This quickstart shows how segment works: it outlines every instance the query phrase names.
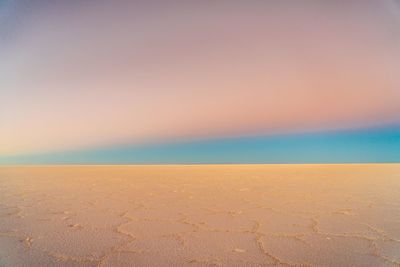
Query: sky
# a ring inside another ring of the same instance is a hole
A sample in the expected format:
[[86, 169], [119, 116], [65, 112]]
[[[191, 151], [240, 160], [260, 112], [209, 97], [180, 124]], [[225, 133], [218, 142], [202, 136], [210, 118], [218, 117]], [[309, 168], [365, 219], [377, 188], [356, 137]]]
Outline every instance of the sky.
[[299, 1], [207, 1], [154, 1], [0, 0], [0, 163], [203, 163], [235, 162], [239, 163], [376, 162], [400, 162], [400, 63], [400, 2], [396, 0]]

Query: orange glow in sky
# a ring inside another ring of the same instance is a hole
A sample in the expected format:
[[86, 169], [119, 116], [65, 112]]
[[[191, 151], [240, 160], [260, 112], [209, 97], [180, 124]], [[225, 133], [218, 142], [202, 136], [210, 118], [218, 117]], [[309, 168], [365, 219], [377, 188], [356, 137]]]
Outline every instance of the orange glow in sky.
[[0, 16], [5, 23], [0, 28], [0, 74], [0, 154], [11, 154], [129, 142], [137, 143], [157, 140], [246, 135], [348, 128], [400, 122], [400, 21], [399, 8], [395, 1], [341, 1], [337, 2], [281, 1], [182, 1], [148, 1], [122, 2], [38, 1], [35, 5], [25, 1], [5, 1]]

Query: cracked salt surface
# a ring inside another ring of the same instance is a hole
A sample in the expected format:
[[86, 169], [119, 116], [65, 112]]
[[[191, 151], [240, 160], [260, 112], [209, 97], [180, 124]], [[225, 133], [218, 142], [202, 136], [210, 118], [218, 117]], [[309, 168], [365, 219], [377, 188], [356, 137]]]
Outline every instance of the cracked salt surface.
[[400, 164], [365, 164], [361, 165], [272, 165], [108, 166], [0, 167], [0, 266], [218, 266], [400, 266]]

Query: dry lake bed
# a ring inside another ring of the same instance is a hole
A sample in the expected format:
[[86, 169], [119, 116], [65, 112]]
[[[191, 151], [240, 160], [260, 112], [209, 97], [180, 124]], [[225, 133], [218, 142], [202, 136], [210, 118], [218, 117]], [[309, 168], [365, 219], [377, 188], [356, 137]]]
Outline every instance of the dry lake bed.
[[174, 165], [120, 166], [34, 166], [0, 167], [0, 266], [12, 267], [27, 266], [275, 266], [400, 266], [400, 164], [350, 164], [346, 165]]

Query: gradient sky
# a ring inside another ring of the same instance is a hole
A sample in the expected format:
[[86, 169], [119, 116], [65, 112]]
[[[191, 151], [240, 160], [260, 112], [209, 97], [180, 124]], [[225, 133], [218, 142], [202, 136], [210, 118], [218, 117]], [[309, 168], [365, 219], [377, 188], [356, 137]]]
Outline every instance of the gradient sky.
[[[47, 162], [55, 154], [63, 162], [314, 162], [320, 159], [325, 162], [400, 161], [399, 143], [400, 107], [400, 2], [393, 0], [304, 1], [150, 1], [0, 0], [0, 162]], [[353, 148], [349, 153], [329, 154], [334, 146]], [[370, 144], [359, 145], [360, 140], [371, 140]], [[220, 143], [225, 149], [215, 151]], [[376, 156], [364, 159], [365, 154]], [[209, 150], [200, 149], [202, 143]], [[350, 132], [351, 138], [343, 139]]]

